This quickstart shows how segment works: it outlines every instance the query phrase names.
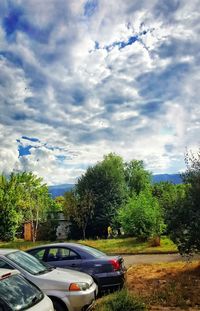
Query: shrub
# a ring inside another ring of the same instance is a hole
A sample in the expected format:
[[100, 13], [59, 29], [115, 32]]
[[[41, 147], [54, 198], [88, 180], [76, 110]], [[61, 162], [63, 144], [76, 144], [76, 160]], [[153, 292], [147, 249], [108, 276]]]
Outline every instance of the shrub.
[[149, 191], [144, 191], [137, 195], [136, 195], [129, 199], [128, 203], [123, 207], [119, 211], [119, 220], [125, 232], [130, 235], [138, 238], [139, 240], [144, 241], [151, 237], [155, 237], [160, 236], [164, 229], [164, 223], [161, 209], [157, 200]]
[[140, 311], [147, 310], [146, 306], [145, 305], [142, 301], [135, 297], [131, 295], [128, 291], [124, 289], [124, 290], [109, 295], [98, 300], [94, 306], [92, 310], [93, 311]]

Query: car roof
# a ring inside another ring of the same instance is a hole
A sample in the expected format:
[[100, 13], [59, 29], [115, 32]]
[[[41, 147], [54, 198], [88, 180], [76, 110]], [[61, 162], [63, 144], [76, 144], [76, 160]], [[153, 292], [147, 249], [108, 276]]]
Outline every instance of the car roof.
[[18, 249], [12, 249], [0, 248], [0, 255], [6, 255], [13, 252], [18, 251]]
[[33, 247], [32, 248], [48, 247], [51, 246], [51, 247], [53, 246], [57, 247], [55, 246], [70, 246], [68, 247], [72, 246], [76, 247], [80, 247], [83, 245], [81, 244], [77, 243], [73, 243], [69, 242], [71, 243], [59, 242], [58, 243], [54, 243], [44, 244]]
[[42, 248], [49, 247], [71, 247], [79, 249], [82, 247], [86, 246], [87, 245], [77, 243], [73, 243], [69, 242], [70, 243], [63, 242], [59, 242], [57, 243], [45, 244], [33, 247], [28, 250], [30, 250]]

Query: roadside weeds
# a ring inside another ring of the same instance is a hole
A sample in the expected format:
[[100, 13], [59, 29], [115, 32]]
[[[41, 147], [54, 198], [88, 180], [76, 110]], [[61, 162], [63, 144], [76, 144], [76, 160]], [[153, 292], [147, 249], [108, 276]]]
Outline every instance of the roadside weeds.
[[176, 310], [200, 310], [200, 265], [199, 261], [194, 261], [189, 263], [181, 262], [135, 265], [128, 269], [127, 276], [127, 289], [135, 295], [140, 296], [152, 311], [161, 310], [165, 311]]

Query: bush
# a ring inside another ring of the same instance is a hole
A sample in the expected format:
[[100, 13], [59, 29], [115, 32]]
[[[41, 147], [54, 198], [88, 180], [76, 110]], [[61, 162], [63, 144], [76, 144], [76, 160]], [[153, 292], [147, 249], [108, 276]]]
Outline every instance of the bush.
[[124, 290], [109, 295], [98, 300], [94, 306], [92, 310], [93, 311], [140, 311], [147, 310], [146, 306], [145, 305], [142, 301], [135, 297], [131, 295], [128, 291], [124, 289]]
[[129, 199], [128, 203], [123, 207], [119, 211], [119, 221], [124, 230], [126, 234], [137, 237], [141, 241], [145, 241], [151, 237], [156, 237], [161, 235], [164, 229], [164, 222], [161, 209], [157, 200], [149, 191], [144, 191], [137, 195], [136, 195]]

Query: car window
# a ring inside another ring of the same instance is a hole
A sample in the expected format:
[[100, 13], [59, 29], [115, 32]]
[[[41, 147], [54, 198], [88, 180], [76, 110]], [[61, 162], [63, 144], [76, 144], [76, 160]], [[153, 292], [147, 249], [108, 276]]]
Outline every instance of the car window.
[[92, 247], [87, 246], [85, 245], [81, 245], [81, 248], [86, 251], [93, 256], [97, 258], [105, 257], [108, 256], [104, 253]]
[[34, 305], [43, 299], [44, 296], [40, 289], [31, 283], [30, 283], [20, 275], [15, 275], [8, 277], [0, 281], [0, 293], [1, 299], [5, 301], [12, 310], [19, 310], [17, 311], [25, 310], [30, 307]]
[[2, 259], [0, 259], [0, 268], [9, 269], [14, 269], [12, 266]]
[[8, 254], [7, 257], [20, 267], [27, 271], [28, 272], [34, 275], [45, 273], [49, 271], [49, 268], [45, 264], [41, 262], [36, 258], [29, 254], [22, 251], [16, 251]]
[[56, 248], [50, 248], [48, 253], [47, 260], [48, 261], [54, 261], [67, 260], [71, 260], [80, 259], [80, 256], [75, 252], [67, 248], [57, 247], [59, 248], [54, 247]]
[[33, 250], [29, 253], [38, 259], [42, 261], [44, 257], [45, 249], [35, 249], [37, 250]]

